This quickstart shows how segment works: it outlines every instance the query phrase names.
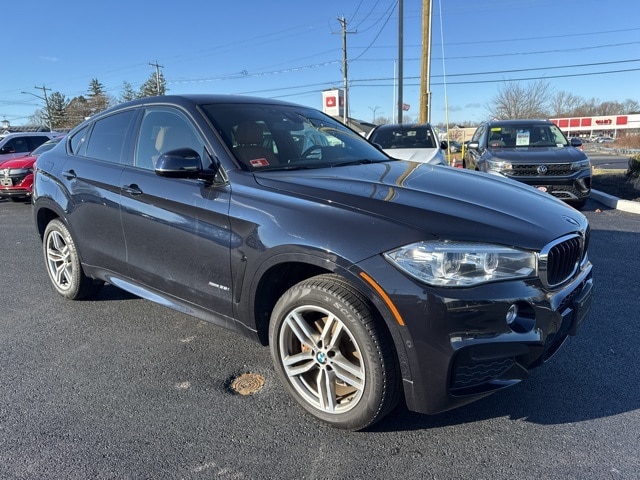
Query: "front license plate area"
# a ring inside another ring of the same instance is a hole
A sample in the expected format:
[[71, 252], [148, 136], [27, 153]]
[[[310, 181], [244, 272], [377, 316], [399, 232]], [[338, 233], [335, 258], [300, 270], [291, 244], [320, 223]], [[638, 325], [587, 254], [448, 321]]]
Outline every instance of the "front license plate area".
[[0, 186], [13, 186], [13, 183], [11, 178], [0, 178]]
[[585, 285], [580, 293], [572, 302], [572, 307], [574, 311], [574, 318], [573, 325], [569, 333], [571, 335], [575, 335], [583, 322], [588, 318], [591, 309], [593, 284], [589, 281]]

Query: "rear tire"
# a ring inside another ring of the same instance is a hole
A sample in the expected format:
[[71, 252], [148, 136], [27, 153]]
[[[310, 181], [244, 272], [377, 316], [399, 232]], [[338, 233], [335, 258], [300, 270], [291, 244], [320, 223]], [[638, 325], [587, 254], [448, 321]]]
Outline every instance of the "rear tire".
[[365, 297], [342, 278], [336, 275], [320, 275], [293, 286], [279, 299], [272, 313], [270, 327], [270, 348], [276, 371], [288, 392], [305, 410], [318, 419], [335, 427], [350, 430], [361, 430], [380, 420], [395, 407], [399, 396], [399, 375], [394, 353], [380, 320], [368, 306]]
[[58, 293], [69, 300], [78, 300], [95, 295], [103, 287], [103, 282], [93, 280], [85, 275], [80, 262], [75, 243], [66, 225], [60, 219], [53, 219], [47, 226], [44, 233], [43, 252], [47, 271], [52, 284]]

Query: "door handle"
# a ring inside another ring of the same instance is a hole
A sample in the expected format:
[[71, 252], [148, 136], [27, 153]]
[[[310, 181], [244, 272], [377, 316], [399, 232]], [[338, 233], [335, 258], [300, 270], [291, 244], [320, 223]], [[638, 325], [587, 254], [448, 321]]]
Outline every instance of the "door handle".
[[123, 191], [131, 195], [139, 195], [143, 193], [143, 191], [136, 185], [138, 184], [133, 184], [129, 185], [124, 185], [122, 188]]
[[62, 172], [62, 175], [68, 180], [76, 179], [77, 177], [77, 176], [74, 170], [68, 170], [70, 171], [66, 171]]

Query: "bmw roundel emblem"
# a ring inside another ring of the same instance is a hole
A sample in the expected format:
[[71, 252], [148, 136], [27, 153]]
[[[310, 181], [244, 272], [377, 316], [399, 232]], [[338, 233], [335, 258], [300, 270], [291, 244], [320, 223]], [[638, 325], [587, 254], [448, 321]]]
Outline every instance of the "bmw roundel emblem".
[[545, 165], [541, 165], [537, 167], [537, 173], [541, 175], [545, 175], [548, 171], [548, 167]]

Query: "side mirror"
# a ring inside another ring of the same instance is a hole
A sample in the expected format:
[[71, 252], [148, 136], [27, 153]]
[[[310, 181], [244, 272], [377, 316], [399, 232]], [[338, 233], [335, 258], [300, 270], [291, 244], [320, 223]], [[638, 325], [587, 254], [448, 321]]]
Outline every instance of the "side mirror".
[[572, 137], [570, 141], [570, 145], [577, 148], [581, 147], [583, 144], [582, 140], [580, 138]]
[[444, 140], [440, 142], [440, 149], [444, 150], [448, 150], [448, 142]]
[[159, 157], [156, 163], [155, 173], [161, 176], [176, 178], [196, 178], [200, 177], [203, 171], [201, 159], [200, 155], [192, 149], [188, 148], [181, 148], [166, 152]]
[[475, 141], [477, 142], [471, 142], [467, 145], [467, 149], [479, 150], [479, 142]]

